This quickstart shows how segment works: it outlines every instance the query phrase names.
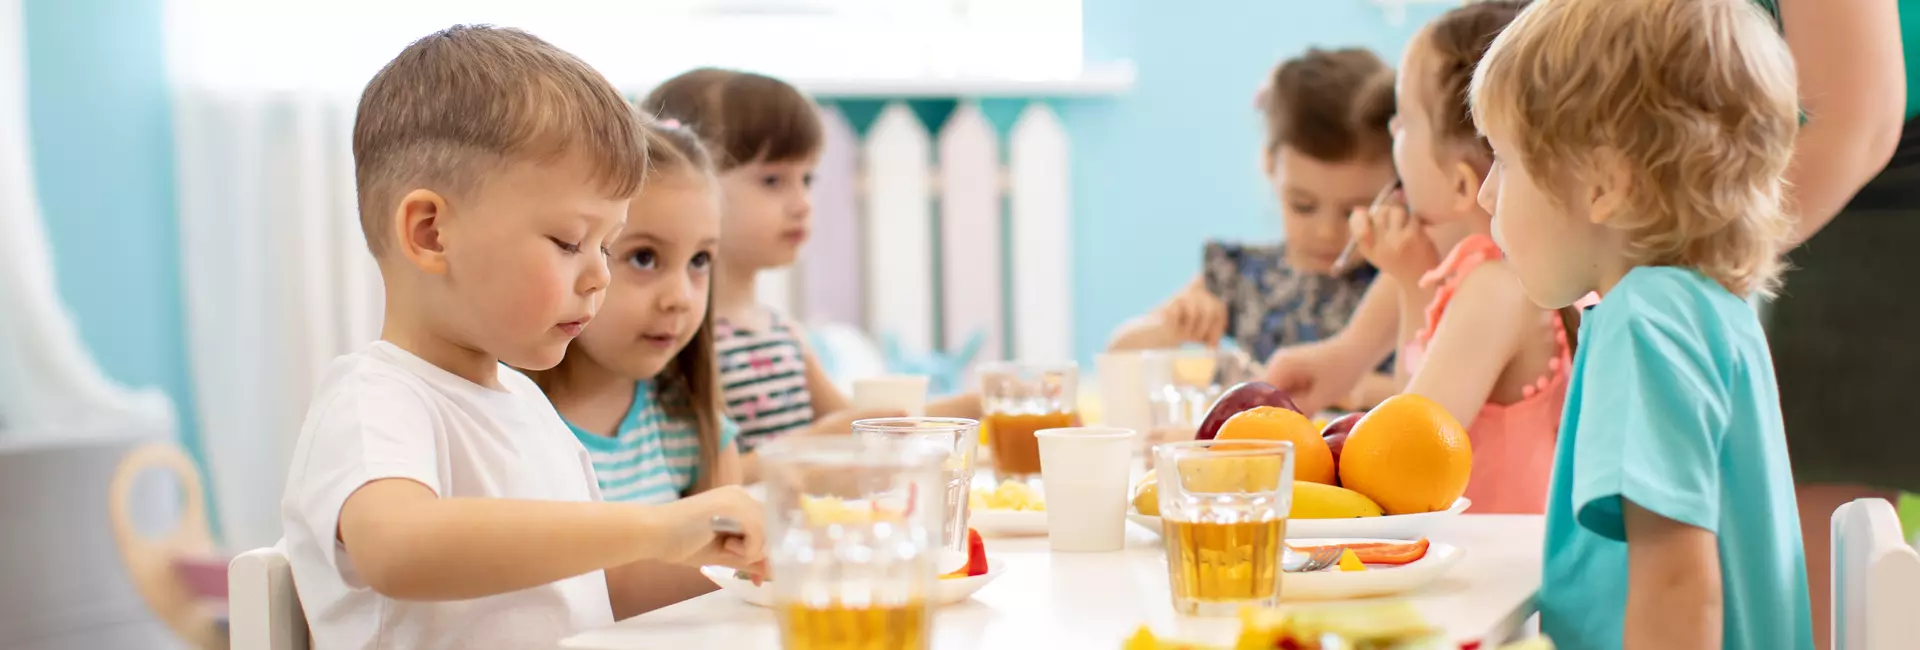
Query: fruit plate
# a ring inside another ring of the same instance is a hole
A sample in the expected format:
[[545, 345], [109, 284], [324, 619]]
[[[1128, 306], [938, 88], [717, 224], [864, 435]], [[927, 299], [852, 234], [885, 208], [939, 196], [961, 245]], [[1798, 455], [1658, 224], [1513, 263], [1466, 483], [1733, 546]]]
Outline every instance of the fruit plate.
[[[1458, 515], [1471, 505], [1471, 500], [1462, 497], [1446, 510], [1419, 514], [1333, 519], [1290, 519], [1287, 523], [1287, 535], [1290, 540], [1305, 538], [1353, 538], [1411, 540], [1430, 535], [1432, 529]], [[1130, 510], [1128, 514], [1129, 520], [1157, 534], [1161, 531], [1160, 517], [1146, 515]]]
[[[1419, 560], [1403, 565], [1369, 565], [1366, 571], [1345, 572], [1336, 567], [1309, 573], [1286, 573], [1282, 579], [1282, 599], [1287, 601], [1348, 599], [1395, 595], [1420, 589], [1443, 577], [1464, 555], [1464, 550], [1449, 544], [1429, 540], [1428, 552]], [[1403, 542], [1395, 539], [1345, 538], [1289, 538], [1288, 544], [1296, 547], [1377, 542]]]
[[1048, 535], [1047, 515], [1046, 511], [1025, 511], [998, 509], [975, 509], [970, 512], [967, 525], [977, 530], [985, 537], [1031, 537]]
[[[963, 602], [1004, 573], [1007, 567], [1004, 561], [988, 557], [988, 572], [982, 575], [962, 578], [938, 578], [933, 595], [934, 605], [949, 605]], [[762, 607], [771, 607], [773, 592], [770, 582], [755, 586], [751, 581], [735, 577], [735, 569], [717, 566], [701, 567], [701, 573], [725, 591], [733, 594], [750, 604]]]

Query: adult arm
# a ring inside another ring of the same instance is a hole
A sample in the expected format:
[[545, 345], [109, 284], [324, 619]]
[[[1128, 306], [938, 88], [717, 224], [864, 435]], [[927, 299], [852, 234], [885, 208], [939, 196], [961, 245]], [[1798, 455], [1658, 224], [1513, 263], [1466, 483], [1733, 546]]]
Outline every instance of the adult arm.
[[1906, 75], [1897, 0], [1780, 0], [1782, 29], [1797, 66], [1800, 97], [1807, 117], [1796, 142], [1793, 163], [1787, 173], [1791, 210], [1798, 218], [1793, 243], [1804, 242], [1834, 218], [1856, 193], [1888, 164], [1899, 141], [1904, 118], [1906, 95]]

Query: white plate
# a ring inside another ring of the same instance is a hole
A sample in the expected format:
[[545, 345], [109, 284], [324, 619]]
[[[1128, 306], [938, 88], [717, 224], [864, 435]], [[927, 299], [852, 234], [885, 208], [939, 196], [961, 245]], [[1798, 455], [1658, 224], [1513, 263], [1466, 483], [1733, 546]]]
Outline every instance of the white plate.
[[[1286, 573], [1282, 579], [1282, 599], [1288, 601], [1346, 599], [1395, 595], [1420, 589], [1440, 579], [1464, 554], [1463, 550], [1448, 544], [1429, 540], [1429, 549], [1422, 559], [1403, 565], [1370, 565], [1366, 571], [1344, 572], [1335, 567], [1313, 573]], [[1324, 539], [1295, 539], [1288, 539], [1288, 544], [1299, 547], [1322, 545], [1379, 542], [1401, 542], [1405, 540], [1340, 538]]]
[[[1471, 505], [1471, 500], [1461, 497], [1447, 510], [1418, 514], [1338, 519], [1290, 519], [1287, 523], [1287, 535], [1289, 539], [1312, 538], [1360, 538], [1390, 540], [1414, 540], [1427, 535], [1438, 524], [1458, 515]], [[1157, 534], [1161, 531], [1160, 518], [1140, 514], [1130, 509], [1128, 516], [1130, 520]]]
[[[964, 578], [938, 579], [935, 588], [934, 605], [948, 605], [965, 601], [982, 588], [1003, 574], [1006, 569], [1005, 562], [989, 557], [987, 574]], [[750, 604], [770, 608], [773, 595], [771, 584], [754, 585], [751, 581], [734, 577], [735, 570], [717, 566], [709, 566], [701, 568], [701, 573], [724, 591], [730, 592]]]
[[976, 529], [985, 537], [1019, 537], [1044, 536], [1048, 535], [1047, 513], [1043, 511], [1021, 511], [994, 509], [980, 509], [969, 512], [968, 526]]

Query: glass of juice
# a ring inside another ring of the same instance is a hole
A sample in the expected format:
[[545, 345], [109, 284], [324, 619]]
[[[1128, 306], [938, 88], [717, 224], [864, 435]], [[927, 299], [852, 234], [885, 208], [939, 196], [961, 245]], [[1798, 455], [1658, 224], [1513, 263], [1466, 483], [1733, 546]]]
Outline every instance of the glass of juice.
[[[979, 422], [971, 419], [928, 417], [902, 417], [857, 420], [851, 424], [857, 437], [882, 443], [899, 442], [923, 445], [946, 456], [940, 468], [944, 485], [940, 534], [940, 546], [957, 552], [962, 559], [967, 551], [967, 534], [970, 488], [975, 471]], [[943, 566], [942, 571], [952, 568]]]
[[1292, 443], [1281, 441], [1206, 440], [1162, 444], [1155, 447], [1155, 465], [1172, 600], [1175, 611], [1188, 616], [1232, 616], [1243, 606], [1274, 607], [1279, 603], [1286, 522], [1291, 504], [1294, 469]]
[[1077, 412], [1078, 368], [1073, 362], [1047, 363], [997, 362], [982, 365], [977, 372], [980, 380], [985, 427], [990, 430], [988, 446], [996, 475], [1003, 480], [1027, 481], [1040, 477], [1041, 463], [1035, 431], [1080, 426], [1080, 419]]
[[787, 437], [760, 448], [766, 489], [769, 575], [782, 644], [786, 650], [859, 650], [886, 648], [925, 650], [930, 644], [931, 609], [929, 603], [941, 554], [942, 469], [948, 455], [925, 444], [849, 437]]

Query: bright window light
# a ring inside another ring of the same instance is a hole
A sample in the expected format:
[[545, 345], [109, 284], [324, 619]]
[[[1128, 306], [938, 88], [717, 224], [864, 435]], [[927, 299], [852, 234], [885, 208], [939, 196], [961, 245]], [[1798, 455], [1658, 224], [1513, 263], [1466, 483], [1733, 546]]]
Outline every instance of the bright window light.
[[692, 67], [707, 65], [749, 69], [797, 80], [852, 81], [951, 78], [1038, 80], [1070, 78], [1082, 73], [1081, 0], [165, 0], [169, 66], [177, 82], [192, 88], [247, 90], [323, 89], [357, 91], [376, 70], [412, 40], [454, 24], [483, 23], [522, 28], [580, 56], [626, 90], [640, 89]]

